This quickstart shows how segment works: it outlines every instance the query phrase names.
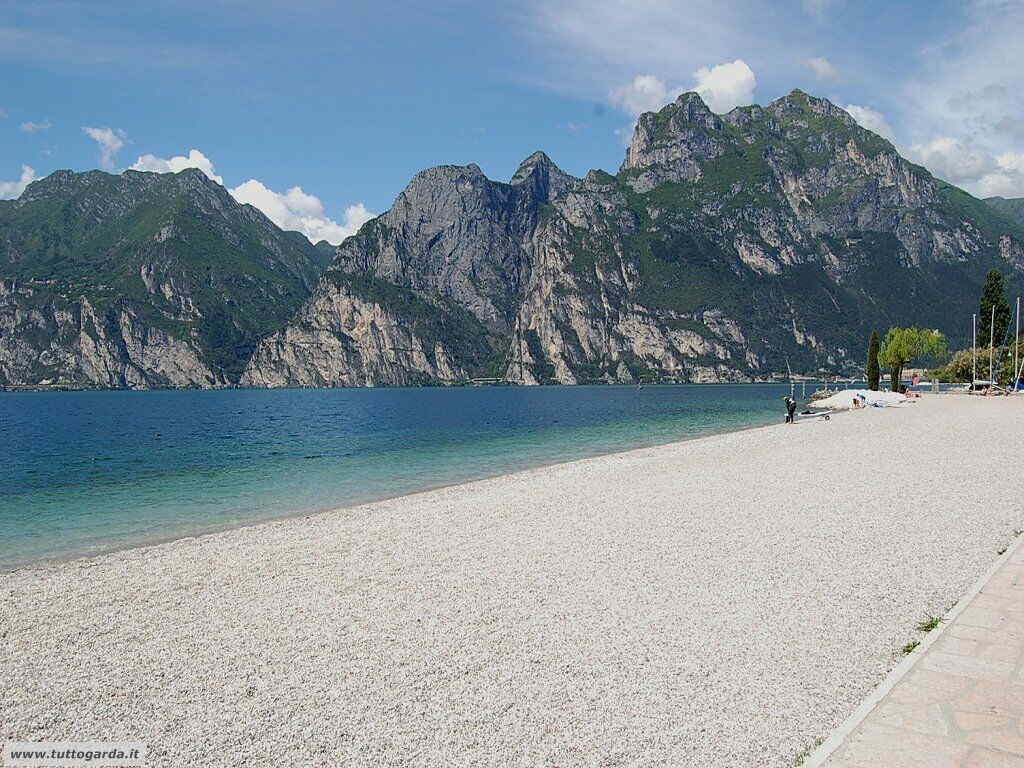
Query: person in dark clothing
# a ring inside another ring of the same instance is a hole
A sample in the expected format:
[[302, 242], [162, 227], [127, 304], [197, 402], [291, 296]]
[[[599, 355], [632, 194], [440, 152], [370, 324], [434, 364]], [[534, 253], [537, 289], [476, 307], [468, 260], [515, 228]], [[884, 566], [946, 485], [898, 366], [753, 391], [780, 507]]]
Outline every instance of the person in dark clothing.
[[790, 396], [784, 396], [785, 405], [787, 410], [786, 423], [795, 423], [795, 413], [797, 405], [795, 399]]

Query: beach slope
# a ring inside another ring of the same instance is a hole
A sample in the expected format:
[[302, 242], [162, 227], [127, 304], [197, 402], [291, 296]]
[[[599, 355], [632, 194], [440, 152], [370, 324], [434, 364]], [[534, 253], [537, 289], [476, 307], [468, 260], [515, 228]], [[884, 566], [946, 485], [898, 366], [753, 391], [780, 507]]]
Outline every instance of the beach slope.
[[756, 429], [564, 464], [343, 510], [0, 575], [0, 737], [4, 740], [125, 740], [146, 742], [153, 765], [543, 766], [786, 766], [851, 712], [893, 665], [923, 616], [946, 612], [1024, 525], [1019, 464], [1024, 402], [940, 395], [902, 406]]

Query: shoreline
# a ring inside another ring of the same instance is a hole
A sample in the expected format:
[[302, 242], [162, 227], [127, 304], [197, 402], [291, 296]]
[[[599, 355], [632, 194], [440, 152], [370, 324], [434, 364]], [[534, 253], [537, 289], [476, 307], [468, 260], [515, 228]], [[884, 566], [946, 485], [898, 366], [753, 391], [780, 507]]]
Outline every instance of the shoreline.
[[[707, 439], [729, 434], [772, 427], [775, 423], [764, 423], [732, 428], [724, 428], [704, 434], [629, 448], [603, 451], [584, 457], [542, 463], [523, 468], [457, 481], [427, 485], [416, 490], [376, 497], [339, 506], [325, 506], [212, 527], [198, 531], [173, 533], [163, 536], [106, 547], [87, 552], [77, 552], [46, 557], [14, 564], [0, 562], [0, 575], [32, 569], [43, 569], [67, 563], [142, 549], [149, 549], [182, 540], [195, 539], [268, 524], [336, 513], [340, 515], [375, 504], [416, 496], [434, 491], [502, 478], [547, 468], [588, 461], [614, 455]], [[831, 414], [833, 418], [841, 413], [837, 411]]]
[[72, 738], [77, 734], [147, 742], [154, 764], [277, 765], [285, 751], [301, 764], [375, 765], [406, 762], [478, 765], [715, 764], [782, 767], [845, 719], [892, 668], [923, 615], [946, 613], [1022, 526], [1018, 479], [1002, 467], [1005, 447], [1024, 427], [1024, 410], [1007, 399], [925, 398], [907, 406], [853, 412], [842, 418], [762, 426], [536, 468], [320, 515], [285, 519], [155, 546], [0, 574], [10, 620], [0, 671], [12, 693], [0, 701], [0, 740]]
[[[414, 389], [505, 388], [510, 386], [521, 387], [517, 384], [485, 384], [479, 385], [438, 383], [419, 386], [363, 386], [331, 387], [297, 386], [265, 387], [232, 385], [204, 387], [158, 387], [130, 388], [51, 386], [26, 386], [14, 385], [0, 386], [0, 394], [11, 393], [133, 392], [208, 392], [229, 390], [262, 391], [297, 390], [301, 391], [347, 389], [361, 390], [370, 389]], [[736, 381], [716, 381], [712, 382], [680, 381], [641, 382], [645, 386], [703, 386], [761, 384], [787, 384], [791, 380], [787, 377], [758, 379], [753, 378]], [[588, 382], [580, 384], [552, 383], [529, 385], [525, 388], [562, 387], [634, 387], [638, 382], [629, 383], [617, 382]], [[799, 378], [799, 373], [793, 381], [811, 383], [823, 383], [832, 378]], [[862, 379], [854, 379], [844, 383], [854, 383]]]

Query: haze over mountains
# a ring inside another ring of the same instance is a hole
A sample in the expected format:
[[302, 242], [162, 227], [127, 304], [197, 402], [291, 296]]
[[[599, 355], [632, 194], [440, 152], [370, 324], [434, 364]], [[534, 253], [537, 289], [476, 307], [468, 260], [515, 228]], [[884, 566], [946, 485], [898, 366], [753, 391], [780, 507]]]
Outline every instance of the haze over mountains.
[[527, 383], [617, 381], [664, 377], [694, 381], [747, 380], [787, 370], [853, 371], [861, 365], [868, 332], [898, 323], [930, 326], [962, 339], [988, 269], [999, 268], [1018, 286], [1024, 277], [1024, 200], [976, 199], [902, 158], [891, 144], [827, 101], [796, 91], [764, 107], [748, 106], [716, 116], [694, 92], [640, 119], [619, 173], [592, 171], [580, 180], [565, 173], [540, 151], [526, 159], [508, 184], [487, 179], [476, 165], [435, 167], [417, 174], [391, 208], [332, 251], [277, 228], [253, 207], [241, 205], [197, 169], [174, 174], [58, 172], [29, 186], [19, 200], [0, 202], [0, 385], [9, 386], [125, 387], [196, 386], [346, 386], [431, 384], [510, 375]]

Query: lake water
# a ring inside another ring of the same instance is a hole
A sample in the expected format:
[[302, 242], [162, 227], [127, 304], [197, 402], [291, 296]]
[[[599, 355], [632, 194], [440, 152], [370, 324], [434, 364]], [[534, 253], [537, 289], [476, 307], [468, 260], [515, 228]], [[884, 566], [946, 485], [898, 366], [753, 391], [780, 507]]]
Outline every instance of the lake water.
[[344, 506], [522, 469], [783, 420], [784, 384], [702, 385], [456, 388], [25, 393], [0, 393], [0, 568], [6, 569], [44, 559], [80, 555], [279, 517]]

